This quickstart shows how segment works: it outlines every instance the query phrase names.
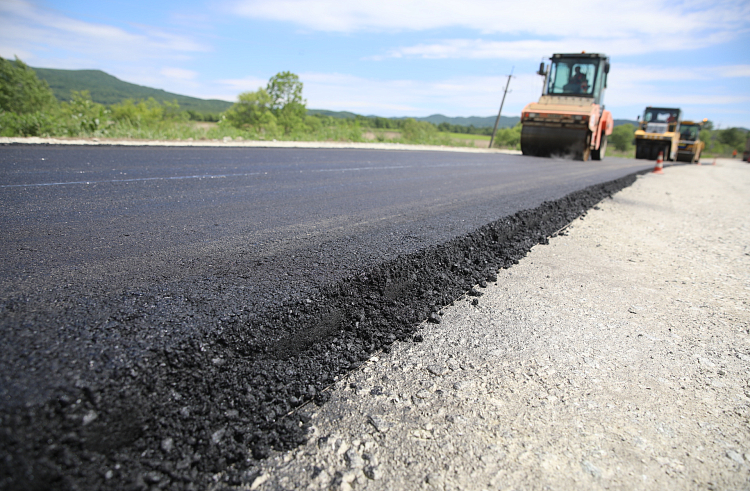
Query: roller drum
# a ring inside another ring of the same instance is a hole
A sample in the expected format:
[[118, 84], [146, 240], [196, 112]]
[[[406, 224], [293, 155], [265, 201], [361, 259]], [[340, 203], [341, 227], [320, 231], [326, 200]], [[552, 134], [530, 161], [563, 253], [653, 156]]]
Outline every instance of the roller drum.
[[570, 157], [580, 159], [587, 154], [588, 144], [588, 128], [579, 128], [535, 126], [523, 125], [521, 135], [521, 147], [523, 155], [529, 155], [545, 157], [553, 156]]

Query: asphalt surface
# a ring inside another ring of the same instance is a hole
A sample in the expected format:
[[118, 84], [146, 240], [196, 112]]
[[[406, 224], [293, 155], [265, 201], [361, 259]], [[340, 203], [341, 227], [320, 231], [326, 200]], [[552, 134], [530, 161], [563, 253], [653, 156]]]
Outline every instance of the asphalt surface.
[[7, 488], [198, 487], [213, 473], [267, 456], [269, 448], [288, 449], [304, 441], [304, 422], [294, 418], [294, 408], [308, 401], [325, 403], [325, 389], [336, 376], [356, 367], [373, 352], [410, 339], [415, 325], [428, 318], [439, 323], [438, 309], [513, 262], [590, 206], [635, 180], [632, 173], [650, 168], [650, 162], [614, 159], [588, 163], [502, 155], [356, 150], [72, 147], [0, 146], [0, 221], [3, 231], [0, 277], [0, 403], [3, 455], [0, 483]]

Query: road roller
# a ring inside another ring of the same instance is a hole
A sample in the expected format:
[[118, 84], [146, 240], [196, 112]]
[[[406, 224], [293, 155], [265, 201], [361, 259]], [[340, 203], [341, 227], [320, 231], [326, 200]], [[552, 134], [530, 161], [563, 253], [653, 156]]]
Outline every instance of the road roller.
[[664, 161], [676, 160], [681, 136], [681, 109], [675, 108], [654, 107], [648, 106], [644, 112], [643, 119], [639, 121], [639, 126], [634, 135], [636, 147], [635, 157], [639, 159], [656, 160], [661, 152]]
[[700, 140], [700, 132], [704, 124], [709, 120], [705, 119], [701, 122], [687, 121], [682, 121], [680, 125], [680, 136], [677, 154], [678, 161], [695, 163], [699, 161], [701, 153], [705, 146], [704, 142]]
[[611, 112], [604, 109], [603, 101], [610, 65], [608, 57], [603, 54], [581, 52], [576, 54], [553, 54], [549, 64], [541, 63], [538, 74], [544, 77], [543, 92], [538, 102], [529, 104], [522, 111], [521, 151], [524, 155], [569, 158], [586, 161], [590, 159], [600, 160], [605, 157], [608, 136], [612, 133], [614, 125]]

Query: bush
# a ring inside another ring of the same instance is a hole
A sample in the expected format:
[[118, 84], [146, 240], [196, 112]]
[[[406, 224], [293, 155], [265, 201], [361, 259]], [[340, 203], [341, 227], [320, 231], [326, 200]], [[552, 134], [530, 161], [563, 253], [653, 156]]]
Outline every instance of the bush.
[[7, 112], [0, 112], [0, 136], [5, 136], [9, 137], [18, 136], [55, 136], [63, 133], [64, 129], [61, 125], [59, 118], [55, 115], [48, 111], [39, 111], [21, 114]]
[[403, 125], [401, 130], [402, 138], [406, 141], [417, 143], [425, 143], [435, 138], [438, 132], [436, 126], [428, 122], [422, 121], [419, 122], [412, 118], [408, 118], [403, 121]]
[[739, 128], [729, 128], [722, 130], [717, 130], [705, 129], [701, 130], [699, 138], [706, 144], [706, 151], [712, 154], [719, 155], [731, 155], [735, 150], [740, 154], [744, 149], [746, 140], [748, 136], [747, 132]]
[[111, 114], [111, 118], [115, 123], [127, 125], [134, 128], [152, 128], [158, 126], [164, 122], [176, 122], [187, 121], [189, 117], [188, 113], [179, 111], [179, 105], [175, 102], [170, 103], [166, 102], [162, 104], [152, 98], [136, 102], [131, 99], [126, 100], [121, 103], [112, 105], [110, 109]]
[[511, 128], [502, 128], [497, 130], [493, 143], [493, 147], [500, 148], [505, 148], [518, 149], [520, 145], [521, 133], [521, 125], [520, 123]]
[[101, 135], [104, 128], [106, 128], [109, 122], [110, 112], [103, 105], [93, 102], [88, 91], [71, 91], [72, 98], [70, 102], [64, 102], [60, 104], [59, 113], [60, 123], [64, 133], [69, 136], [90, 135]]
[[269, 125], [276, 125], [276, 119], [271, 110], [273, 102], [271, 97], [265, 89], [259, 87], [258, 91], [241, 93], [238, 97], [238, 101], [225, 112], [223, 116], [223, 121], [237, 128], [259, 131]]
[[729, 147], [734, 150], [738, 150], [740, 153], [744, 148], [745, 142], [747, 137], [746, 133], [738, 128], [731, 128], [723, 130], [717, 130], [717, 140], [721, 143]]
[[633, 146], [634, 135], [635, 129], [634, 125], [628, 123], [615, 127], [612, 133], [608, 138], [608, 143], [613, 146], [617, 150], [623, 152], [629, 151]]

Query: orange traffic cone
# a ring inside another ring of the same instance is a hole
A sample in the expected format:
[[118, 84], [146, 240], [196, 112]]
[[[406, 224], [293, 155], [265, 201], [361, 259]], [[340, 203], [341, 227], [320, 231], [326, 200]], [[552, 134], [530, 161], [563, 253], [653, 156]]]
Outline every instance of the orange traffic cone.
[[655, 167], [652, 173], [663, 174], [663, 152], [659, 152]]

